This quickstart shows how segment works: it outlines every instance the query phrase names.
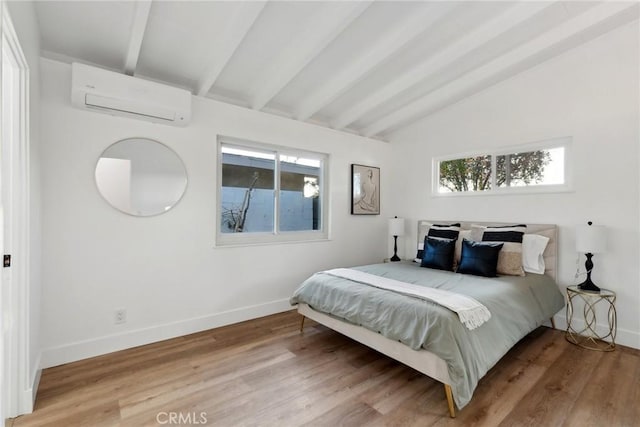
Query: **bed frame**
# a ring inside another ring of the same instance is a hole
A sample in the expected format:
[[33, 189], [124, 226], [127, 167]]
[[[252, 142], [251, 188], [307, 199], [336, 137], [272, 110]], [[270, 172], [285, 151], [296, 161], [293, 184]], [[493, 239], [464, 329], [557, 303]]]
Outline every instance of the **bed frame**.
[[[455, 409], [447, 366], [445, 361], [436, 355], [424, 349], [417, 351], [399, 342], [390, 340], [380, 334], [371, 331], [363, 327], [348, 323], [314, 310], [306, 304], [300, 303], [297, 310], [302, 316], [300, 332], [303, 332], [305, 318], [307, 317], [331, 329], [355, 340], [408, 366], [444, 384], [444, 389], [450, 417], [455, 418]], [[556, 280], [557, 268], [557, 226], [550, 224], [527, 224], [527, 233], [542, 234], [550, 239], [543, 255], [545, 262], [545, 273]], [[455, 221], [435, 221], [419, 220], [418, 225], [417, 242], [423, 242], [430, 224], [450, 223]], [[463, 230], [471, 229], [471, 224], [491, 226], [515, 225], [510, 223], [464, 222], [459, 221]], [[555, 328], [554, 319], [550, 318], [551, 324]]]

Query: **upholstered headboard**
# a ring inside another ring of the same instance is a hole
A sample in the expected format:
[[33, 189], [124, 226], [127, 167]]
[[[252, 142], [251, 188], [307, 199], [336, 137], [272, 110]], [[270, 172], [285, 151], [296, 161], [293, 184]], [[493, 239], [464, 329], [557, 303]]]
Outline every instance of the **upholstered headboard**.
[[489, 226], [504, 226], [520, 224], [526, 224], [527, 233], [534, 234], [540, 234], [550, 239], [543, 254], [545, 265], [545, 274], [556, 280], [558, 263], [557, 257], [558, 251], [558, 227], [554, 224], [541, 224], [513, 223], [466, 221], [458, 221], [426, 220], [418, 220], [417, 243], [422, 243], [428, 231], [430, 224], [443, 224], [460, 223], [463, 230], [472, 230], [472, 225]]

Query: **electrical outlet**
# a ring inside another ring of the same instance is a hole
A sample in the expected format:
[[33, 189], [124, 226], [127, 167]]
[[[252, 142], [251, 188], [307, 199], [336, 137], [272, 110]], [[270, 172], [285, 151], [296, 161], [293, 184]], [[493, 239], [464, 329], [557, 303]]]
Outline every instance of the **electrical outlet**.
[[116, 309], [114, 313], [114, 323], [117, 324], [121, 324], [126, 323], [127, 319], [127, 314], [126, 309], [122, 308], [120, 309]]

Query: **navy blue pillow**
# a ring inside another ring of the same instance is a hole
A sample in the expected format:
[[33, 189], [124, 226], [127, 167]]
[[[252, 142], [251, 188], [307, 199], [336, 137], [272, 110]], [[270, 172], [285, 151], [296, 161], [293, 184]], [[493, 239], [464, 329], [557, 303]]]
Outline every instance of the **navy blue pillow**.
[[497, 264], [500, 251], [504, 243], [499, 243], [477, 242], [463, 239], [462, 246], [461, 257], [457, 271], [458, 273], [469, 274], [488, 277], [497, 277]]
[[[461, 226], [461, 223], [453, 223], [451, 224], [432, 224], [429, 228], [426, 236], [431, 237], [449, 239], [457, 239], [459, 235], [459, 230]], [[424, 256], [424, 248], [417, 250], [416, 258], [421, 260]]]
[[421, 264], [421, 267], [452, 271], [453, 269], [455, 246], [456, 240], [444, 239], [435, 239], [427, 236], [424, 241], [424, 252]]

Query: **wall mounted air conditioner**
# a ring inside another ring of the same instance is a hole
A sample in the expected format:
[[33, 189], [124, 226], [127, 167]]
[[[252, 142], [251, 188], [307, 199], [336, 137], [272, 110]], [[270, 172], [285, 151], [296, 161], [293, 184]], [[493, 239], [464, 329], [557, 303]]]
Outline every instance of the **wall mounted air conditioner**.
[[179, 126], [185, 126], [189, 123], [191, 115], [191, 95], [189, 91], [133, 77], [78, 63], [72, 63], [72, 105], [84, 109], [88, 109], [113, 115], [130, 117], [154, 122]]

